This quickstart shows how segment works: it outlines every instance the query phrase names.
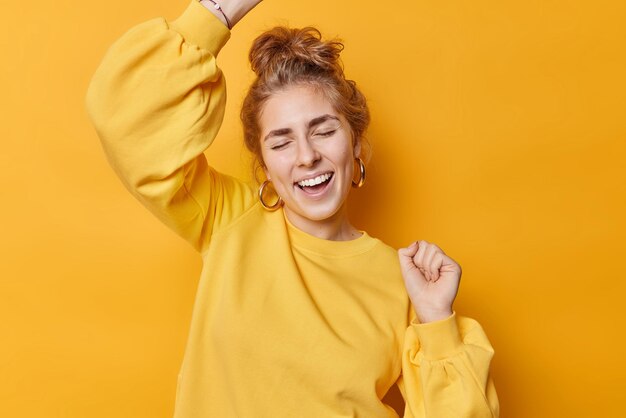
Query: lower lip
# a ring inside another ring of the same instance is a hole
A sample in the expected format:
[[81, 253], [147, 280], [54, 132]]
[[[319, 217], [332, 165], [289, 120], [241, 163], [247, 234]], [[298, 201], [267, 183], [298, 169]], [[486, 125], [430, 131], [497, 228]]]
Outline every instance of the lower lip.
[[334, 181], [335, 177], [334, 173], [330, 180], [325, 183], [323, 188], [316, 192], [312, 193], [310, 193], [302, 189], [297, 185], [295, 185], [296, 188], [300, 193], [308, 198], [315, 199], [317, 200], [323, 198], [326, 193], [330, 190], [331, 186]]

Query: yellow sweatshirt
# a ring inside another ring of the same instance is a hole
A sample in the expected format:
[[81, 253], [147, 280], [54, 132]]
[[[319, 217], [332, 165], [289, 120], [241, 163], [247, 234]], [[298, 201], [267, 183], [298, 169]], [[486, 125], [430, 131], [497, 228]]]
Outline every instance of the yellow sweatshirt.
[[204, 265], [198, 287], [185, 355], [179, 376], [174, 416], [178, 418], [397, 417], [396, 413], [381, 401], [390, 387], [397, 382], [406, 400], [405, 417], [498, 417], [498, 399], [488, 372], [493, 350], [477, 321], [455, 315], [429, 324], [418, 324], [403, 283], [396, 251], [366, 233], [352, 241], [337, 242], [318, 239], [299, 230], [287, 221], [282, 211], [266, 212], [260, 205], [251, 186], [210, 169], [203, 153], [215, 138], [223, 118], [226, 95], [225, 80], [216, 64], [217, 54], [231, 36], [229, 30], [210, 12], [193, 0], [181, 16], [171, 23], [159, 17], [133, 27], [111, 46], [92, 79], [86, 98], [87, 107], [109, 160], [126, 186], [146, 207], [200, 252]]

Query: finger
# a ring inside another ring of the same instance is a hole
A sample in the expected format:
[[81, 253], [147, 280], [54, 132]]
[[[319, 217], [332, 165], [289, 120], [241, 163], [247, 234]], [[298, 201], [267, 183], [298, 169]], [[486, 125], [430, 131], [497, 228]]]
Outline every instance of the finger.
[[399, 248], [398, 252], [400, 263], [402, 268], [409, 271], [415, 269], [416, 269], [413, 259], [418, 250], [418, 242], [414, 242], [405, 248]]
[[418, 250], [419, 246], [417, 241], [415, 241], [405, 248], [402, 248], [398, 249], [398, 253], [403, 256], [407, 256], [412, 258], [416, 253]]
[[444, 254], [441, 252], [437, 252], [433, 258], [431, 265], [434, 271], [435, 271], [434, 276], [434, 282], [438, 281], [440, 277], [440, 269], [442, 266], [444, 262]]
[[441, 249], [435, 244], [430, 244], [424, 257], [424, 266], [429, 272], [434, 282], [439, 274], [439, 270], [433, 266], [433, 259], [437, 253], [442, 253]]
[[428, 247], [428, 242], [424, 241], [425, 240], [422, 240], [418, 241], [418, 250], [413, 258], [415, 265], [418, 267], [424, 268], [424, 266], [423, 262], [424, 256]]
[[441, 269], [441, 270], [446, 271], [455, 271], [459, 273], [459, 279], [462, 273], [462, 270], [459, 264], [455, 261], [449, 257], [447, 255], [443, 254], [443, 263]]
[[429, 255], [432, 251], [432, 245], [426, 241], [422, 240], [420, 243], [420, 250], [416, 255], [417, 260], [416, 264], [429, 283], [434, 279], [429, 268], [427, 258], [428, 260]]
[[426, 270], [432, 273], [432, 269], [431, 266], [432, 260], [438, 249], [434, 244], [430, 244], [426, 250], [423, 260], [423, 265]]
[[428, 282], [432, 281], [432, 278], [429, 271], [423, 267], [418, 267], [419, 270]]

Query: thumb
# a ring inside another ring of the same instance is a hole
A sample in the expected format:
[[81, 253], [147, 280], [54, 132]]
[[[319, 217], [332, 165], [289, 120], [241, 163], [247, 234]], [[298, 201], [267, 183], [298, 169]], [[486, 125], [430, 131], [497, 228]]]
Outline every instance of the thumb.
[[417, 241], [409, 245], [408, 247], [399, 249], [398, 252], [401, 268], [405, 271], [409, 271], [416, 268], [413, 258], [417, 253], [419, 249], [419, 245]]

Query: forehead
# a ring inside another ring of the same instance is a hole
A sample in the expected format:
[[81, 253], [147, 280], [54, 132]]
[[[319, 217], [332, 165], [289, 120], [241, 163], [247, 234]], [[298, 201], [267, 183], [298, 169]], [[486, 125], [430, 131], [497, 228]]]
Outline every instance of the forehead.
[[311, 120], [324, 114], [334, 115], [341, 119], [343, 118], [335, 110], [324, 94], [310, 86], [293, 86], [272, 95], [266, 102], [260, 115], [259, 121], [262, 132], [266, 133], [271, 130], [291, 127], [295, 128], [300, 125], [305, 125]]

